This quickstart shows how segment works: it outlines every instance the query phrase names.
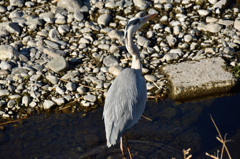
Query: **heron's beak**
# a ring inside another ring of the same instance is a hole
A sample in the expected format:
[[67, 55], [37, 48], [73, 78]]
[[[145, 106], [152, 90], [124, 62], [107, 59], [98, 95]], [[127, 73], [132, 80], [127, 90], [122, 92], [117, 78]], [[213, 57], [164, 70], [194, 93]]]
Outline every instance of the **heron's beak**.
[[157, 14], [150, 14], [152, 15], [148, 15], [146, 16], [141, 18], [142, 20], [142, 22], [143, 24], [150, 20], [154, 18]]

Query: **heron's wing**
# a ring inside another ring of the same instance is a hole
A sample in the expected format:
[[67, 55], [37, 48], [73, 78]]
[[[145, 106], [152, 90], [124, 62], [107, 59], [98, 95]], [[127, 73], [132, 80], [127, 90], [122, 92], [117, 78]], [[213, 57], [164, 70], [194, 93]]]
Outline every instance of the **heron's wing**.
[[142, 114], [144, 110], [146, 102], [146, 84], [144, 79], [137, 70], [127, 68], [120, 73], [108, 91], [107, 96], [105, 102], [103, 115], [108, 146], [114, 145], [118, 141], [125, 131], [132, 127], [138, 121]]

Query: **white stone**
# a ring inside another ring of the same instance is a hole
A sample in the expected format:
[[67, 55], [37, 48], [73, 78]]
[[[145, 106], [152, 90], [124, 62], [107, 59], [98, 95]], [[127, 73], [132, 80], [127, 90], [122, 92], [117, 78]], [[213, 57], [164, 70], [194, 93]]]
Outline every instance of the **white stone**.
[[54, 103], [56, 102], [54, 102], [50, 100], [44, 100], [43, 107], [45, 109], [49, 109], [56, 104]]
[[212, 12], [210, 10], [206, 10], [200, 9], [199, 11], [198, 9], [198, 14], [201, 16], [206, 16], [210, 14]]
[[30, 97], [25, 95], [25, 97], [24, 95], [22, 99], [22, 103], [24, 106], [28, 106], [29, 105], [31, 101]]
[[154, 75], [144, 75], [145, 80], [150, 82], [154, 82], [158, 80], [158, 78]]
[[65, 102], [64, 98], [60, 97], [62, 98], [58, 98], [53, 101], [58, 105], [61, 105], [65, 103]]
[[84, 98], [84, 100], [92, 102], [95, 102], [96, 100], [96, 96], [94, 95], [88, 94], [90, 95], [85, 95]]
[[68, 82], [66, 85], [66, 89], [70, 91], [72, 91], [76, 90], [76, 84], [72, 82]]

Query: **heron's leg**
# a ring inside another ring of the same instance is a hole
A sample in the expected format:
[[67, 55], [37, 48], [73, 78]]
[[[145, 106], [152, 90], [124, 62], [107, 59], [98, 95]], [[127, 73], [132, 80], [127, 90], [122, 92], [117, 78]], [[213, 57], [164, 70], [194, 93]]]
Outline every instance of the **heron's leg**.
[[123, 157], [124, 159], [125, 157], [125, 155], [123, 145], [123, 137], [121, 137], [120, 140], [120, 147]]
[[129, 153], [130, 159], [132, 159], [132, 157], [130, 149], [128, 144], [127, 139], [124, 133], [123, 137], [126, 143], [127, 147]]

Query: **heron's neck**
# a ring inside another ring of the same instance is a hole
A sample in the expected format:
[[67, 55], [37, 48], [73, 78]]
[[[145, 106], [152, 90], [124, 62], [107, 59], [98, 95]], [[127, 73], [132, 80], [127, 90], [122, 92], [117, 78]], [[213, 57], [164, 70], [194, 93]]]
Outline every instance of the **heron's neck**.
[[134, 43], [132, 38], [132, 34], [130, 33], [129, 32], [125, 40], [126, 46], [126, 47], [128, 51], [132, 56], [132, 64], [131, 68], [138, 70], [142, 75], [142, 67], [140, 59], [140, 55], [139, 51], [137, 47]]

